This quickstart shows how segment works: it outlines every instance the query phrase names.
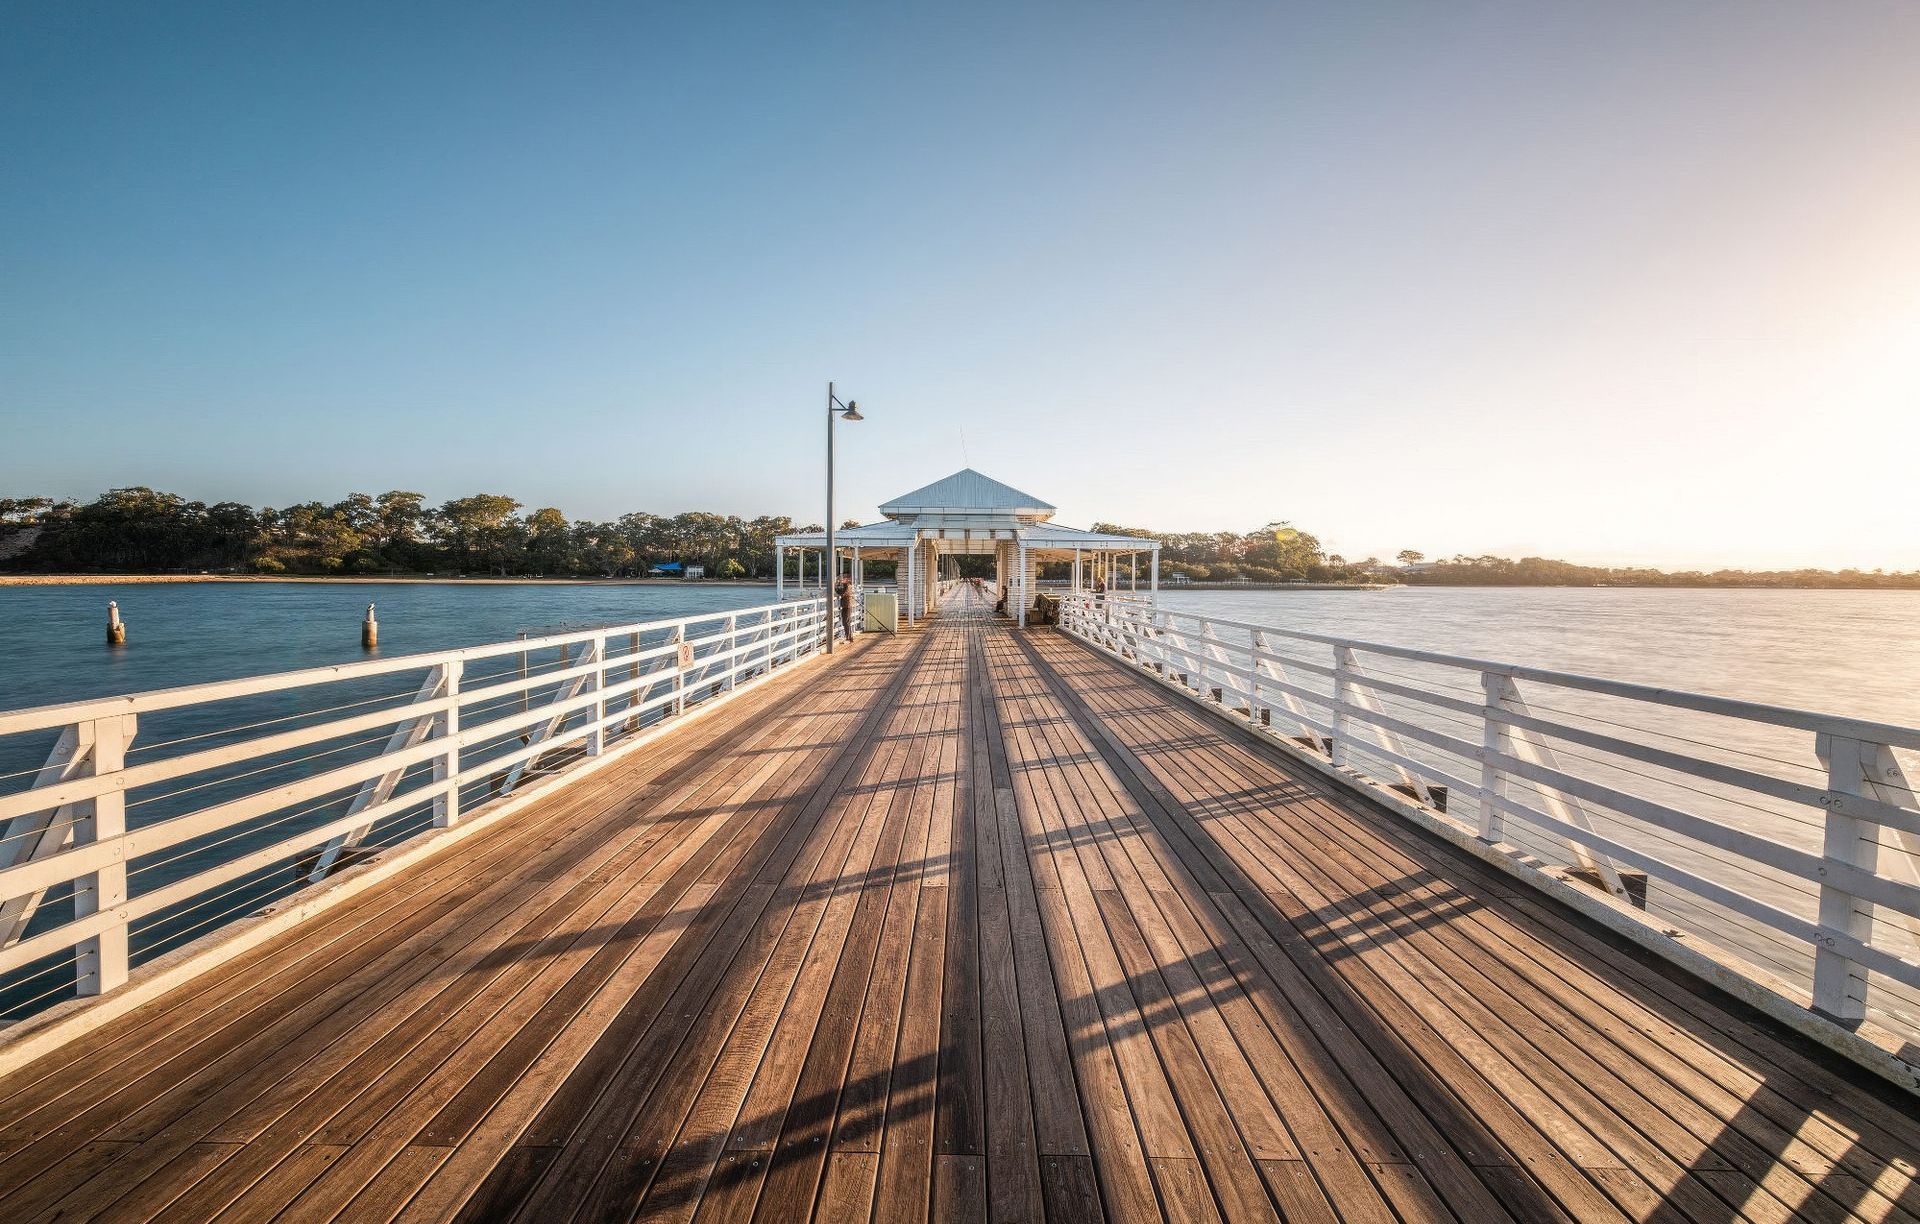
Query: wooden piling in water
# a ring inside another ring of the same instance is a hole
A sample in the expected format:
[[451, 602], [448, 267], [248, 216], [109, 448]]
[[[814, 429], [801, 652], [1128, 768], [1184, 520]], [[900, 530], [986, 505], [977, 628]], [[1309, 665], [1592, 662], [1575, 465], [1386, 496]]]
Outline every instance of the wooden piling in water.
[[372, 650], [376, 648], [378, 643], [378, 625], [375, 614], [375, 604], [370, 602], [361, 628], [361, 644], [364, 650]]
[[110, 601], [107, 627], [106, 632], [106, 644], [110, 646], [123, 646], [126, 642], [126, 625], [121, 619], [116, 601]]

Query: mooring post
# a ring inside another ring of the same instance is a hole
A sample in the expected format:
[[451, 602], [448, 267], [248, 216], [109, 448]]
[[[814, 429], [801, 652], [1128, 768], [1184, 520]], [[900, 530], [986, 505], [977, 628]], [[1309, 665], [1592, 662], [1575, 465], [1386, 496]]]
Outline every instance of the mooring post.
[[378, 625], [375, 615], [375, 605], [370, 602], [367, 607], [366, 613], [361, 629], [361, 644], [363, 649], [370, 650], [377, 648], [378, 636]]
[[117, 601], [110, 601], [106, 637], [106, 644], [110, 646], [123, 646], [126, 642], [126, 627], [120, 616], [117, 605]]

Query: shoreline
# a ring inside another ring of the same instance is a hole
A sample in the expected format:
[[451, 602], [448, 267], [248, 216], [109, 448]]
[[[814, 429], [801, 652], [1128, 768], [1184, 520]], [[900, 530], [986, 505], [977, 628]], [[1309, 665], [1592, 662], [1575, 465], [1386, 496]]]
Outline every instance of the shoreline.
[[333, 576], [114, 574], [21, 574], [0, 576], [0, 587], [148, 584], [312, 584], [367, 585], [426, 584], [449, 585], [546, 585], [699, 587], [773, 587], [772, 580], [732, 579], [489, 577], [382, 576], [378, 575]]
[[[458, 577], [371, 575], [332, 576], [316, 575], [189, 574], [0, 574], [0, 588], [105, 585], [215, 584], [456, 585], [522, 586], [526, 585], [655, 587], [682, 589], [756, 587], [772, 589], [772, 579], [581, 578], [560, 577]], [[1162, 585], [1161, 594], [1189, 591], [1343, 591], [1366, 592], [1427, 589], [1478, 590], [1563, 590], [1586, 589], [1647, 590], [1917, 591], [1920, 587], [1895, 585], [1768, 585], [1640, 583], [1530, 585], [1487, 583], [1244, 583], [1194, 582]], [[1036, 587], [1037, 593], [1063, 589], [1050, 584]]]

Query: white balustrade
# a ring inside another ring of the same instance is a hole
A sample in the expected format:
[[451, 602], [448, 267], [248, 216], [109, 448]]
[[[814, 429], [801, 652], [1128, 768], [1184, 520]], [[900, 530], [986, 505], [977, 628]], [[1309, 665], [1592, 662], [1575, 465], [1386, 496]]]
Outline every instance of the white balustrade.
[[[459, 826], [541, 776], [558, 774], [619, 749], [620, 743], [819, 651], [832, 624], [822, 595], [755, 607], [0, 713], [0, 745], [46, 753], [44, 766], [0, 780], [0, 1018], [16, 1020], [64, 996], [105, 994], [127, 982], [130, 968], [185, 938], [218, 940], [217, 928], [397, 845]], [[136, 729], [158, 723], [192, 727], [191, 732], [137, 745]], [[205, 916], [224, 901], [236, 907]]]
[[1710, 944], [1715, 958], [1817, 1013], [1850, 1025], [1867, 1018], [1908, 1039], [1920, 1037], [1920, 802], [1899, 757], [1920, 750], [1919, 728], [1165, 610], [1120, 594], [1063, 596], [1062, 627], [1092, 646], [1162, 678], [1387, 802], [1470, 835], [1514, 864], [1522, 878], [1575, 882], [1612, 896], [1672, 939]]

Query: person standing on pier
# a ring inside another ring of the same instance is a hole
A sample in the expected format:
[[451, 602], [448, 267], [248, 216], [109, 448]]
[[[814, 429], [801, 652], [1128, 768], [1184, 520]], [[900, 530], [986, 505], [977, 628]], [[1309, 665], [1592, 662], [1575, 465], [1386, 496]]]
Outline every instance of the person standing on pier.
[[846, 641], [852, 642], [853, 594], [850, 579], [845, 575], [841, 575], [836, 579], [834, 587], [840, 609], [842, 631]]

